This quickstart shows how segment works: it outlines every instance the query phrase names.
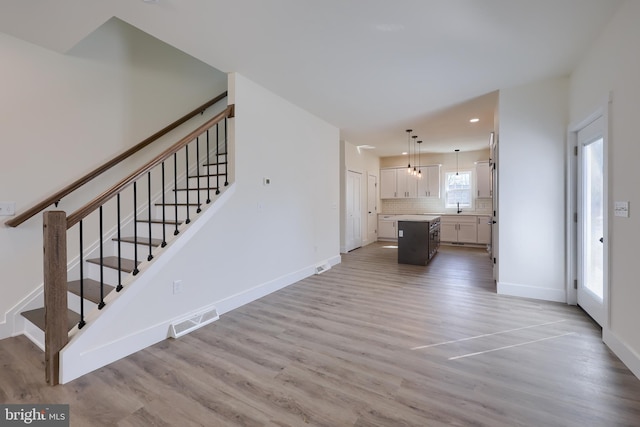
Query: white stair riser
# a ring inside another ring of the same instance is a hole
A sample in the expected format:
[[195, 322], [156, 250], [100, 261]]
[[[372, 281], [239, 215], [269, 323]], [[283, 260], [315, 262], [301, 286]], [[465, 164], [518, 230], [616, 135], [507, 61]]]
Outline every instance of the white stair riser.
[[25, 317], [24, 322], [24, 334], [35, 344], [43, 351], [45, 351], [45, 340], [44, 331], [43, 331], [27, 319]]
[[[175, 224], [169, 224], [151, 223], [151, 229], [152, 237], [162, 239], [163, 228], [165, 228], [166, 237], [167, 241], [173, 235], [176, 227]], [[137, 223], [137, 230], [138, 236], [143, 237], [149, 237], [149, 223]]]
[[[156, 206], [155, 218], [158, 219], [172, 220], [176, 219], [176, 210], [174, 206]], [[186, 219], [187, 215], [187, 210], [189, 208], [190, 218], [194, 218], [197, 213], [197, 206], [178, 206], [177, 211], [178, 215], [177, 218], [181, 220]], [[163, 208], [164, 210], [164, 218], [163, 215]], [[205, 202], [201, 200], [202, 204]]]
[[[215, 187], [217, 186], [222, 187], [224, 184], [224, 176], [219, 177], [211, 176], [207, 178], [206, 176], [202, 176], [198, 178], [189, 178], [189, 188], [200, 188]], [[186, 183], [179, 188], [186, 188]], [[214, 192], [216, 191], [212, 190]]]
[[[121, 257], [128, 259], [134, 259], [136, 245], [132, 243], [126, 242], [121, 242]], [[149, 245], [139, 244], [137, 245], [138, 255], [138, 259], [146, 259], [149, 254]], [[113, 254], [117, 257], [118, 250], [117, 246], [117, 242], [113, 242]], [[160, 235], [153, 237], [160, 239], [163, 237]], [[173, 235], [167, 235], [167, 239]], [[151, 251], [155, 250], [154, 246]]]
[[175, 192], [174, 200], [178, 203], [187, 203], [187, 192], [188, 194], [188, 203], [198, 203], [198, 192], [200, 198], [199, 200], [201, 204], [205, 204], [208, 197], [212, 200], [216, 197], [216, 189], [209, 190], [209, 194], [207, 194], [207, 190], [199, 190], [179, 191]]
[[[77, 295], [71, 292], [68, 292], [68, 308], [76, 313], [80, 313], [80, 304], [81, 298]], [[97, 308], [98, 305], [87, 299], [84, 299], [84, 313], [85, 315], [91, 311]]]
[[[203, 174], [208, 174], [206, 173], [215, 174], [223, 174], [227, 173], [227, 166], [226, 164], [223, 164], [219, 165], [203, 165]], [[223, 178], [225, 177], [221, 176], [221, 180], [225, 179]]]
[[[105, 266], [103, 269], [103, 273], [104, 283], [115, 287], [118, 283], [118, 270], [110, 268]], [[100, 281], [100, 265], [86, 262], [85, 265], [86, 276], [96, 281]], [[122, 273], [122, 280], [130, 274], [124, 271]], [[146, 255], [140, 256], [139, 261], [146, 261]]]

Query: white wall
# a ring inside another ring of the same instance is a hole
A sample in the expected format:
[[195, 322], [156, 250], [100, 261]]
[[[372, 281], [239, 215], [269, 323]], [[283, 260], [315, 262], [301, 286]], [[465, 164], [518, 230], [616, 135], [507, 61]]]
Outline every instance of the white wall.
[[[379, 189], [379, 179], [380, 159], [368, 150], [360, 150], [354, 145], [346, 141], [341, 141], [341, 168], [340, 172], [341, 186], [341, 225], [340, 242], [341, 252], [345, 253], [346, 229], [345, 225], [346, 219], [346, 201], [345, 197], [346, 191], [346, 175], [348, 170], [362, 174], [362, 184], [361, 191], [362, 199], [361, 208], [362, 216], [361, 220], [362, 228], [363, 246], [376, 241], [377, 237], [368, 235], [368, 210], [367, 206], [368, 188], [368, 175], [373, 175], [377, 177], [378, 185]], [[380, 213], [380, 206], [379, 191], [376, 190], [376, 205]]]
[[499, 241], [500, 253], [498, 293], [557, 301], [566, 301], [565, 265], [565, 144], [568, 120], [568, 78], [554, 78], [524, 86], [500, 90], [499, 99], [499, 142], [500, 146], [499, 173]]
[[[66, 54], [62, 55], [0, 33], [0, 75], [3, 85], [0, 108], [0, 201], [16, 201], [18, 213], [72, 182], [113, 156], [132, 146], [226, 89], [227, 79], [225, 74], [139, 31], [114, 18], [101, 27]], [[0, 218], [0, 338], [10, 335], [13, 328], [5, 314], [42, 283], [42, 224], [41, 214], [16, 229], [3, 226], [8, 217]], [[75, 195], [63, 200], [58, 208], [70, 212], [111, 183], [138, 164], [143, 157], [139, 156], [88, 186], [93, 192]], [[175, 132], [172, 139], [166, 138], [162, 144], [177, 140]]]
[[613, 208], [613, 201], [630, 201], [630, 218], [615, 217], [610, 211], [609, 223], [610, 275], [609, 279], [610, 295], [610, 316], [608, 328], [604, 328], [604, 340], [636, 375], [640, 377], [640, 336], [637, 326], [640, 322], [640, 312], [637, 307], [640, 300], [640, 289], [638, 277], [637, 245], [640, 240], [640, 185], [640, 170], [638, 166], [640, 155], [638, 116], [640, 109], [640, 57], [637, 52], [640, 41], [640, 2], [628, 1], [623, 4], [598, 40], [587, 54], [571, 76], [570, 95], [570, 119], [572, 123], [581, 121], [604, 104], [612, 91], [612, 101], [609, 114], [609, 205]]
[[[171, 247], [145, 272], [113, 302], [107, 304], [100, 317], [74, 337], [68, 347], [61, 353], [63, 382], [166, 338], [170, 321], [212, 304], [223, 313], [315, 273], [315, 265], [327, 262], [334, 264], [339, 262], [339, 130], [261, 87], [240, 75], [232, 74], [229, 82], [230, 102], [236, 103], [236, 118], [231, 120], [236, 181], [225, 196], [225, 203], [218, 210], [208, 211], [177, 241], [182, 247], [180, 251], [173, 251]], [[183, 280], [184, 293], [172, 295], [173, 280]], [[271, 179], [271, 185], [263, 185], [263, 178]]]

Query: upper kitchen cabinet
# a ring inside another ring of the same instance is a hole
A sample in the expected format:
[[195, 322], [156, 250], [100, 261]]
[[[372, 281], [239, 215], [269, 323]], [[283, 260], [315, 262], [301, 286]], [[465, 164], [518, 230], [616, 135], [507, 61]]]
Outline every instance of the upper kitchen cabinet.
[[418, 197], [431, 197], [440, 198], [440, 165], [432, 165], [430, 166], [425, 166], [421, 168], [422, 172], [422, 178], [418, 179], [417, 186], [418, 184]]
[[397, 192], [399, 198], [417, 198], [417, 177], [411, 174], [409, 174], [405, 168], [400, 169], [396, 169], [397, 181]]
[[492, 198], [492, 185], [490, 164], [489, 161], [480, 161], [476, 163], [476, 178], [477, 182], [476, 186], [477, 190], [477, 198]]
[[397, 186], [396, 169], [380, 169], [380, 195], [381, 199], [391, 199], [397, 197]]
[[405, 198], [432, 197], [440, 197], [440, 165], [434, 165], [432, 166], [424, 166], [421, 168], [423, 177], [420, 178], [408, 173], [406, 168], [397, 168], [381, 169], [380, 174], [380, 195], [381, 199]]
[[381, 169], [380, 174], [380, 179], [381, 183], [380, 188], [380, 195], [381, 199], [403, 198], [415, 198], [417, 194], [417, 180], [415, 176], [408, 174], [405, 168], [391, 168], [389, 169]]

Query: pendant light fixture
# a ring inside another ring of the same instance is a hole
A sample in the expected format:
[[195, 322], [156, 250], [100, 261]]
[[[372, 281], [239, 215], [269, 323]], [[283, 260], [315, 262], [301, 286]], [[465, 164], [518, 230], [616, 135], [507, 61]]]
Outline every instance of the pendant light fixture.
[[412, 170], [411, 167], [411, 154], [410, 145], [411, 135], [412, 129], [407, 129], [406, 131], [408, 135], [408, 152], [407, 150], [408, 160], [407, 173], [410, 174]]
[[459, 175], [458, 168], [458, 159], [459, 151], [460, 151], [459, 149], [455, 149], [456, 157], [456, 175]]
[[414, 141], [414, 165], [413, 169], [411, 173], [413, 176], [417, 176], [417, 171], [415, 163], [416, 161], [415, 157], [416, 149], [416, 140], [418, 137], [417, 135], [413, 135], [412, 137]]
[[419, 141], [421, 140], [417, 141], [418, 147], [418, 171], [417, 176], [420, 180], [422, 178], [421, 169], [421, 159], [420, 144], [424, 141]]

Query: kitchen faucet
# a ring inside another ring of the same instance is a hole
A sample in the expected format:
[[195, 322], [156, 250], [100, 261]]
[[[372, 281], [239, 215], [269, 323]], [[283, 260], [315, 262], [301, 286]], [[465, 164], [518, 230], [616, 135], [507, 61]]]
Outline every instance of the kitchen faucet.
[[459, 206], [460, 204], [461, 203], [457, 202], [457, 214], [461, 213], [462, 211]]

